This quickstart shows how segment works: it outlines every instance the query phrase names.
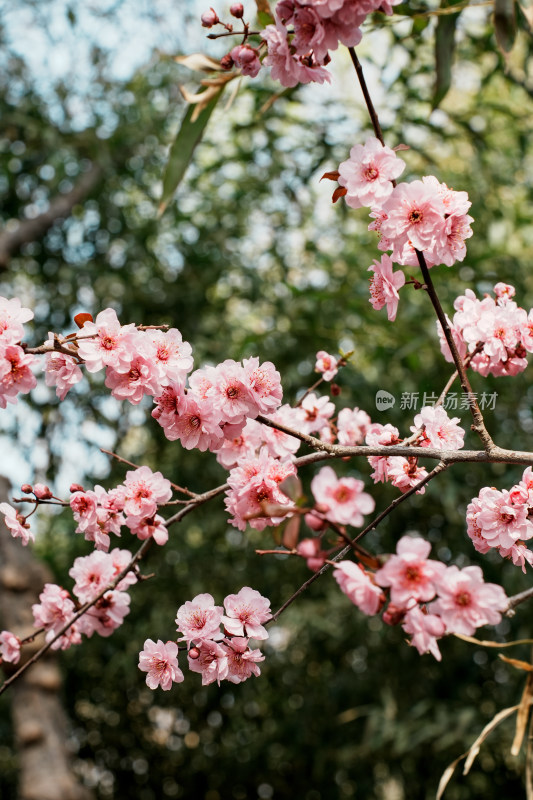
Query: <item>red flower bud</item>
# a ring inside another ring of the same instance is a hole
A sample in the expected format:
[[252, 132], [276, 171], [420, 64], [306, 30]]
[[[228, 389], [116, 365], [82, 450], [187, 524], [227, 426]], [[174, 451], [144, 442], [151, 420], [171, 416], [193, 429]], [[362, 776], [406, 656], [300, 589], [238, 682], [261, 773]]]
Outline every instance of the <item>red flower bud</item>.
[[243, 5], [242, 3], [238, 2], [237, 3], [233, 3], [230, 7], [230, 14], [239, 19], [243, 17], [244, 10]]
[[215, 11], [211, 7], [208, 12], [204, 12], [201, 16], [201, 22], [203, 27], [210, 28], [217, 24], [220, 21]]

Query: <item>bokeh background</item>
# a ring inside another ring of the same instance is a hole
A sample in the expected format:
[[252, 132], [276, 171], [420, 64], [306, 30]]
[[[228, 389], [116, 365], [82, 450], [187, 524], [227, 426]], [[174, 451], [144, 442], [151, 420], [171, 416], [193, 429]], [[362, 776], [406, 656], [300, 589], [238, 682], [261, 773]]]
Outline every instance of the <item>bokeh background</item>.
[[[364, 408], [376, 422], [392, 421], [406, 435], [414, 414], [399, 407], [402, 392], [439, 393], [451, 371], [440, 354], [432, 310], [424, 294], [404, 288], [395, 325], [369, 306], [367, 268], [379, 254], [365, 212], [330, 203], [333, 184], [319, 180], [372, 132], [347, 51], [333, 53], [333, 87], [303, 86], [268, 102], [280, 89], [266, 76], [244, 81], [230, 106], [220, 102], [183, 182], [161, 220], [156, 213], [169, 149], [186, 109], [177, 86], [198, 87], [198, 76], [176, 63], [173, 56], [199, 50], [220, 58], [225, 44], [207, 41], [197, 19], [205, 6], [197, 3], [94, 0], [81, 5], [60, 0], [14, 0], [0, 6], [0, 219], [4, 234], [63, 205], [53, 220], [13, 250], [1, 252], [0, 295], [20, 297], [35, 310], [34, 342], [43, 341], [49, 330], [72, 331], [74, 313], [114, 307], [122, 322], [175, 325], [193, 345], [196, 365], [255, 355], [276, 362], [288, 401], [312, 383], [315, 351], [355, 350], [352, 362], [339, 378], [339, 404]], [[406, 646], [402, 631], [361, 615], [326, 575], [280, 619], [259, 678], [243, 684], [201, 687], [199, 676], [190, 675], [169, 693], [148, 691], [135, 664], [145, 638], [172, 638], [177, 606], [206, 590], [218, 599], [249, 584], [279, 605], [309, 576], [304, 563], [256, 557], [254, 549], [272, 544], [270, 531], [241, 533], [228, 525], [221, 501], [200, 509], [173, 531], [167, 547], [151, 551], [147, 569], [158, 575], [134, 589], [131, 614], [111, 639], [94, 639], [60, 655], [74, 771], [99, 800], [199, 799], [414, 800], [434, 797], [441, 772], [467, 747], [496, 712], [519, 701], [526, 675], [499, 660], [496, 652], [452, 639], [442, 641], [442, 664]], [[528, 310], [533, 304], [533, 191], [531, 38], [517, 6], [519, 32], [512, 53], [505, 59], [495, 41], [490, 4], [418, 3], [400, 5], [394, 17], [369, 19], [359, 52], [389, 145], [408, 144], [406, 179], [428, 174], [471, 196], [475, 231], [464, 263], [431, 272], [446, 311], [467, 287], [483, 295], [500, 279], [516, 286], [518, 303]], [[196, 491], [224, 483], [225, 473], [210, 454], [190, 453], [165, 439], [146, 407], [113, 402], [97, 377], [76, 387], [61, 406], [43, 386], [2, 414], [3, 473], [15, 484], [45, 480], [64, 494], [72, 480], [109, 487], [123, 480], [125, 470], [98, 450], [107, 447]], [[501, 582], [509, 595], [528, 587], [532, 578], [501, 559], [476, 555], [466, 535], [465, 506], [484, 484], [507, 488], [519, 479], [522, 469], [458, 465], [387, 519], [365, 544], [373, 552], [390, 552], [406, 531], [429, 538], [435, 556], [452, 565], [482, 564], [486, 579]], [[524, 756], [509, 756], [514, 724], [508, 720], [490, 736], [469, 776], [452, 779], [446, 798], [524, 798]], [[498, 444], [533, 450], [531, 367], [515, 379], [473, 379], [474, 391], [497, 392], [496, 407], [486, 415]], [[66, 587], [72, 558], [89, 552], [68, 515], [42, 515], [35, 551]], [[0, 698], [0, 796], [17, 799], [18, 755], [10, 724], [9, 694]], [[479, 634], [500, 641], [532, 636], [531, 609], [526, 603], [511, 620]], [[436, 57], [451, 68], [451, 87], [435, 109]], [[387, 413], [375, 409], [375, 393], [381, 388], [396, 396], [396, 406]], [[397, 495], [392, 486], [371, 487], [379, 510]], [[370, 470], [364, 462], [337, 466], [369, 483]], [[448, 26], [446, 41], [454, 62], [443, 56], [443, 19]], [[529, 660], [527, 644], [512, 655]], [[301, 472], [307, 493], [313, 472]], [[466, 445], [478, 446], [471, 432]]]

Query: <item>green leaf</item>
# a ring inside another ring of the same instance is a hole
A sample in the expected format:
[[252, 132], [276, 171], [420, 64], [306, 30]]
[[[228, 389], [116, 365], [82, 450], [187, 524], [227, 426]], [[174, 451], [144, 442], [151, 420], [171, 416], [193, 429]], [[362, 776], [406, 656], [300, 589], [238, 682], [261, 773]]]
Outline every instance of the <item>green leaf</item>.
[[[452, 72], [452, 68], [455, 46], [455, 33], [459, 10], [456, 14], [444, 14], [439, 16], [437, 22], [435, 38], [435, 55], [436, 77], [432, 105], [433, 108], [437, 108], [444, 98], [449, 90], [451, 84]], [[443, 3], [440, 7], [448, 7], [450, 3]]]
[[197, 108], [193, 103], [189, 105], [175, 140], [171, 147], [167, 164], [163, 179], [163, 189], [158, 211], [159, 217], [163, 214], [183, 177], [191, 160], [195, 149], [201, 139], [210, 117], [222, 93], [222, 88], [205, 106], [196, 117]]
[[517, 28], [516, 24], [515, 5], [514, 0], [495, 0], [494, 7], [494, 24], [496, 41], [498, 46], [504, 57], [508, 55], [512, 49], [515, 41]]

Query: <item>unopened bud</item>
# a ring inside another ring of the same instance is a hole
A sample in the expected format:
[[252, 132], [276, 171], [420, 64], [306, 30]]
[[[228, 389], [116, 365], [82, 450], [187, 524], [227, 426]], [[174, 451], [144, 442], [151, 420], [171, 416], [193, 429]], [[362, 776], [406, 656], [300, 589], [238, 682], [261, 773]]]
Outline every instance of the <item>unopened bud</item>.
[[201, 22], [203, 27], [210, 28], [217, 24], [220, 21], [215, 11], [211, 7], [208, 12], [204, 12], [201, 16]]
[[383, 613], [382, 618], [384, 623], [390, 626], [394, 626], [400, 624], [403, 620], [405, 616], [406, 610], [405, 608], [398, 607], [391, 603], [389, 603], [388, 607]]
[[221, 58], [220, 63], [220, 67], [225, 70], [229, 70], [234, 66], [234, 62], [232, 58], [231, 53], [227, 54]]
[[74, 483], [72, 483], [69, 490], [71, 493], [78, 492], [84, 492], [84, 488], [80, 484]]
[[194, 647], [189, 650], [188, 655], [191, 659], [195, 660], [200, 656], [200, 652], [198, 648]]
[[330, 386], [330, 391], [333, 396], [338, 396], [340, 395], [342, 390], [340, 386], [334, 383], [333, 382]]
[[233, 3], [230, 7], [230, 14], [239, 19], [243, 17], [244, 10], [243, 5], [242, 3], [238, 2], [237, 3]]
[[21, 487], [21, 492], [27, 494], [33, 493], [32, 492], [33, 490], [31, 485], [27, 484], [23, 484]]
[[44, 500], [52, 498], [52, 493], [48, 486], [38, 483], [33, 486], [33, 491], [37, 499]]

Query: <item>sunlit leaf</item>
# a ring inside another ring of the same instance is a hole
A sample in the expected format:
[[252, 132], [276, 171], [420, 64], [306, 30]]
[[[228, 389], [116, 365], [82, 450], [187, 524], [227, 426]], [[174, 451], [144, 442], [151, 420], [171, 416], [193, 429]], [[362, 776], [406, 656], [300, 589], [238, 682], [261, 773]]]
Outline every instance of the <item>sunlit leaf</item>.
[[169, 157], [163, 180], [163, 190], [158, 212], [161, 217], [184, 175], [193, 155], [195, 149], [201, 139], [211, 115], [222, 93], [222, 89], [217, 89], [213, 86], [213, 91], [208, 88], [202, 94], [206, 94], [211, 91], [211, 95], [208, 101], [196, 116], [196, 105], [190, 104], [181, 125], [180, 129], [170, 150]]

